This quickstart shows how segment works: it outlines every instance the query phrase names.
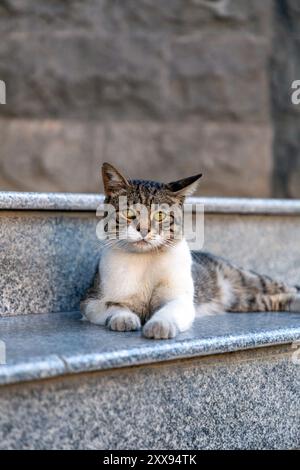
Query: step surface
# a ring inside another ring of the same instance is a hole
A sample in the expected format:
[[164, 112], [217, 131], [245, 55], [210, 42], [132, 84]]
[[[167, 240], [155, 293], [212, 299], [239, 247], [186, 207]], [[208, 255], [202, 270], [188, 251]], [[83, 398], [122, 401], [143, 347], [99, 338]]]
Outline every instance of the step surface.
[[[104, 196], [100, 194], [68, 193], [52, 193], [28, 192], [0, 191], [0, 210], [38, 210], [71, 211], [96, 211], [99, 206], [104, 200]], [[300, 200], [270, 199], [246, 198], [218, 198], [206, 197], [202, 198], [196, 197], [191, 197], [187, 199], [187, 203], [204, 204], [206, 212], [213, 213], [232, 213], [255, 214], [300, 214]]]
[[6, 365], [0, 365], [0, 383], [7, 384], [68, 374], [130, 366], [222, 353], [273, 345], [291, 343], [300, 339], [300, 314], [280, 313], [227, 314], [198, 318], [191, 329], [172, 340], [154, 341], [143, 338], [140, 332], [117, 333], [81, 320], [81, 314], [76, 313], [68, 313], [31, 315], [1, 318], [0, 339], [6, 343]]

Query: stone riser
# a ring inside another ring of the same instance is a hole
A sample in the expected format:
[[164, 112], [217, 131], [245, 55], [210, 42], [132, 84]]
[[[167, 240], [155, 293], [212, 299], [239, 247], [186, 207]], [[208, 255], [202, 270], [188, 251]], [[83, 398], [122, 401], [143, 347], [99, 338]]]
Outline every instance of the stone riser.
[[159, 367], [150, 365], [97, 373], [40, 382], [4, 387], [0, 388], [0, 449], [170, 449], [286, 449], [299, 448], [299, 414], [297, 384], [299, 375], [299, 365], [293, 364], [291, 346], [276, 347], [161, 364]]

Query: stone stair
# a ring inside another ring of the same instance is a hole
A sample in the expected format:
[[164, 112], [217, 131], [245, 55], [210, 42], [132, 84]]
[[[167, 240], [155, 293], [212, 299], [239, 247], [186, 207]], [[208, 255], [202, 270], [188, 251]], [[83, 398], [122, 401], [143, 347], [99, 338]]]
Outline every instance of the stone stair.
[[[5, 449], [77, 449], [177, 449], [300, 448], [300, 412], [299, 408], [300, 360], [297, 343], [300, 339], [300, 314], [277, 313], [229, 314], [197, 319], [192, 329], [170, 341], [152, 341], [144, 339], [139, 332], [125, 333], [112, 332], [80, 320], [79, 300], [93, 278], [100, 252], [100, 244], [96, 237], [96, 209], [103, 200], [101, 196], [80, 194], [47, 194], [2, 192], [0, 197], [0, 341], [6, 349], [6, 361], [0, 368], [0, 448]], [[300, 283], [300, 201], [194, 198], [191, 202], [202, 202], [205, 208], [205, 249], [228, 258], [237, 263], [292, 283]]]

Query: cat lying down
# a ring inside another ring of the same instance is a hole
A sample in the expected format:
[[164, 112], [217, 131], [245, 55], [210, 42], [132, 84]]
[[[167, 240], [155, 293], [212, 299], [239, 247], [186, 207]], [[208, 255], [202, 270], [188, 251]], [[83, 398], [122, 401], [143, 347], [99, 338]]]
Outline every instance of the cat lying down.
[[190, 195], [196, 190], [201, 174], [167, 184], [141, 180], [128, 180], [112, 165], [105, 163], [102, 170], [106, 198], [105, 203], [113, 208], [114, 223], [110, 223], [109, 217], [104, 229], [106, 238], [103, 242], [103, 249], [98, 271], [92, 287], [80, 305], [84, 318], [95, 324], [104, 325], [114, 331], [129, 331], [143, 328], [143, 335], [148, 338], [161, 339], [174, 338], [178, 332], [186, 331], [192, 324], [196, 314], [203, 315], [226, 312], [252, 312], [285, 311], [300, 312], [300, 287], [286, 285], [259, 274], [236, 267], [224, 259], [200, 251], [191, 253], [182, 232], [182, 214], [185, 197]]

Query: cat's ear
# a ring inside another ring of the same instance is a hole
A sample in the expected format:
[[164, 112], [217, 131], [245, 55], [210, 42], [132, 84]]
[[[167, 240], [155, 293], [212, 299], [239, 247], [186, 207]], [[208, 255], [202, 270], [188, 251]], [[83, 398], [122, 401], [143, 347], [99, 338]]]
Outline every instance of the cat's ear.
[[173, 194], [180, 198], [184, 198], [193, 194], [196, 190], [198, 186], [200, 178], [202, 177], [202, 173], [197, 175], [193, 176], [176, 181], [168, 184], [167, 187]]
[[126, 179], [115, 167], [108, 163], [104, 163], [102, 167], [102, 175], [105, 193], [108, 196], [119, 193], [129, 188], [129, 184]]

